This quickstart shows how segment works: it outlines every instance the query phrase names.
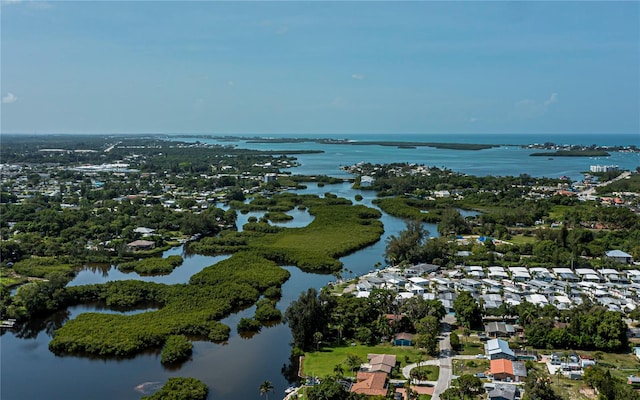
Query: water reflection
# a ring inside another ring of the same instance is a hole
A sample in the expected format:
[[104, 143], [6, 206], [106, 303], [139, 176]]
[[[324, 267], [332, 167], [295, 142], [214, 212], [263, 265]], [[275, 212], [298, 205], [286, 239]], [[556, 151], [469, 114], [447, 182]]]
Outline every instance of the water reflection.
[[122, 272], [112, 265], [98, 264], [89, 265], [85, 266], [67, 286], [74, 286], [105, 283], [111, 281], [126, 280], [139, 280], [149, 282], [168, 284], [173, 284], [188, 283], [191, 276], [199, 272], [206, 267], [214, 264], [230, 257], [230, 255], [206, 256], [190, 253], [186, 250], [185, 246], [179, 246], [163, 252], [162, 257], [165, 258], [171, 255], [182, 255], [184, 260], [182, 264], [174, 269], [171, 273], [164, 275], [140, 275], [135, 272]]

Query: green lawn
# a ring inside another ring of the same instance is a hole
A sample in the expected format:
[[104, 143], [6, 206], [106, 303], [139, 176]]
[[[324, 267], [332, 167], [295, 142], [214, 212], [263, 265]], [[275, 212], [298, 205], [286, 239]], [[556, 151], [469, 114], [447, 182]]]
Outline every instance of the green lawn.
[[531, 243], [535, 243], [536, 239], [536, 237], [534, 236], [514, 235], [508, 241], [512, 243], [520, 245], [522, 244]]
[[401, 368], [409, 363], [414, 363], [421, 359], [426, 360], [432, 358], [424, 355], [419, 351], [411, 347], [396, 347], [389, 345], [368, 346], [360, 345], [348, 346], [325, 348], [319, 351], [306, 353], [303, 365], [303, 374], [322, 377], [334, 374], [335, 365], [342, 364], [344, 370], [345, 376], [354, 376], [353, 371], [348, 371], [346, 365], [346, 360], [348, 355], [352, 354], [356, 355], [366, 362], [367, 354], [392, 354], [397, 356], [397, 361], [400, 362]]
[[[471, 337], [467, 339], [463, 339], [461, 340], [464, 345], [464, 349], [456, 353], [463, 355], [469, 355], [484, 354], [484, 344], [477, 340], [477, 336], [475, 341]], [[467, 340], [466, 344], [465, 340]]]

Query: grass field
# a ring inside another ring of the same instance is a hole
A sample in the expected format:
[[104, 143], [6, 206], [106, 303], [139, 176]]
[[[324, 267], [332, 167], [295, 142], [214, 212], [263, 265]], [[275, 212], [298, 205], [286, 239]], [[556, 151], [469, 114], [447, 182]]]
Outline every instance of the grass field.
[[420, 360], [426, 361], [430, 357], [411, 347], [396, 347], [389, 345], [368, 346], [360, 345], [348, 346], [326, 348], [316, 352], [305, 353], [305, 358], [303, 364], [303, 373], [310, 376], [325, 377], [334, 374], [334, 367], [339, 364], [343, 366], [345, 376], [355, 376], [354, 371], [347, 371], [346, 362], [347, 357], [352, 354], [356, 355], [366, 363], [368, 354], [389, 354], [396, 355], [398, 361], [402, 367], [408, 364], [414, 363]]
[[535, 236], [515, 235], [508, 240], [508, 241], [512, 243], [520, 245], [522, 244], [531, 243], [531, 244], [535, 243], [536, 239], [536, 237]]

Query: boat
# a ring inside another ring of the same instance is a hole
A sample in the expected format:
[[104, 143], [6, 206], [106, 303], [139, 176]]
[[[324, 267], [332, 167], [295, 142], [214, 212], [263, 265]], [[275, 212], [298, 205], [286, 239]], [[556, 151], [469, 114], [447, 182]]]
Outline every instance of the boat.
[[289, 394], [295, 391], [298, 388], [295, 386], [291, 386], [286, 389], [285, 390], [285, 394]]
[[16, 322], [16, 320], [14, 319], [9, 319], [5, 320], [2, 320], [0, 323], [0, 328], [13, 328]]

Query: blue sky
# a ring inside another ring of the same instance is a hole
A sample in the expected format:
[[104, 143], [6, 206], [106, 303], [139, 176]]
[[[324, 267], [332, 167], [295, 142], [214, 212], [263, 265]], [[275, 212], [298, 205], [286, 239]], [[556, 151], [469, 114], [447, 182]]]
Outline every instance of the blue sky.
[[504, 2], [190, 2], [146, 1], [98, 2], [94, 1], [40, 2], [1, 0], [1, 132], [6, 133], [111, 133], [186, 132], [219, 134], [278, 133], [640, 133], [640, 2]]

